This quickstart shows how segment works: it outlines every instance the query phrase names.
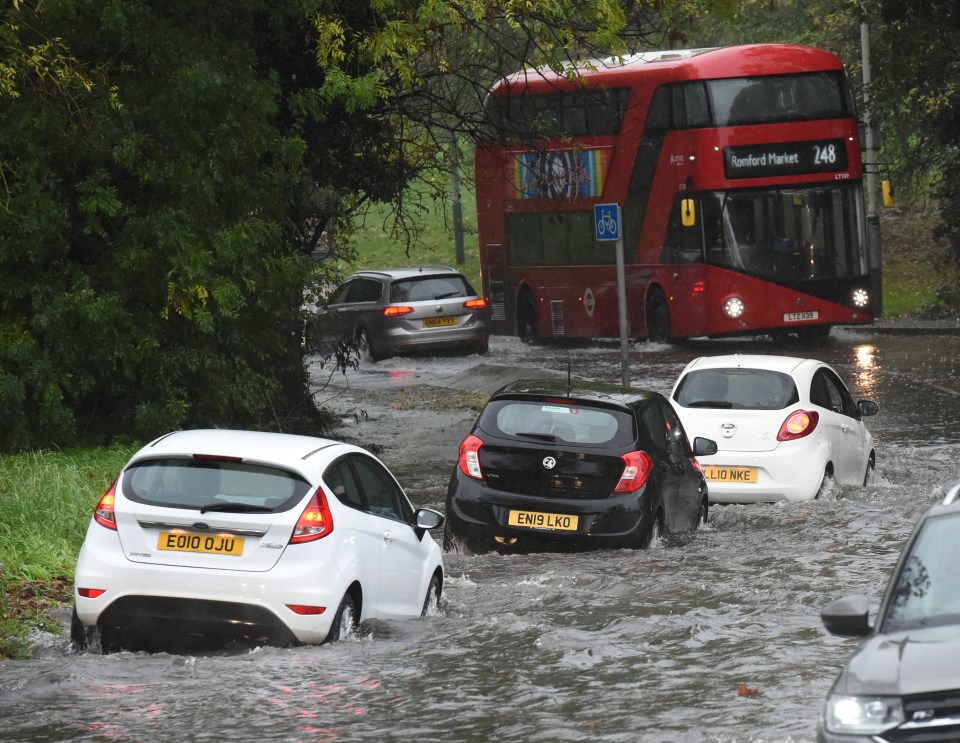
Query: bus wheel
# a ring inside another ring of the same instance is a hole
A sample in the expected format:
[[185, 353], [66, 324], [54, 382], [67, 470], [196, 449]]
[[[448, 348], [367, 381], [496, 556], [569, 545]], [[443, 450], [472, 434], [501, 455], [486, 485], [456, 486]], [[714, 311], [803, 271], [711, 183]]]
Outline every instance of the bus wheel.
[[539, 341], [535, 304], [532, 296], [527, 290], [521, 296], [518, 302], [517, 317], [517, 328], [519, 337], [523, 343], [532, 344]]
[[648, 341], [655, 343], [667, 343], [671, 341], [669, 311], [666, 299], [661, 290], [653, 289], [650, 294], [647, 304], [647, 315]]

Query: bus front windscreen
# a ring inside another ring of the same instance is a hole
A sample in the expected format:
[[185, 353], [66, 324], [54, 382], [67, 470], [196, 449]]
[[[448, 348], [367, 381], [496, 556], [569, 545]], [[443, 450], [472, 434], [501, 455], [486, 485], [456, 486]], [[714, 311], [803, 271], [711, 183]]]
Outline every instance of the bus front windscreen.
[[842, 278], [865, 275], [867, 270], [862, 210], [859, 187], [845, 186], [781, 188], [772, 190], [712, 192], [702, 195], [703, 235], [707, 262], [764, 278], [793, 281]]

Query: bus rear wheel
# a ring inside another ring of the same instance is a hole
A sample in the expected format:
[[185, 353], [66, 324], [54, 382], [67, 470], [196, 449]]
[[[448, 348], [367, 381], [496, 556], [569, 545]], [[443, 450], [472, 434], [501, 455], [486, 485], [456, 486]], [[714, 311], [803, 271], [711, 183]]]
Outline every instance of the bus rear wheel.
[[669, 311], [666, 299], [661, 289], [652, 289], [647, 302], [647, 317], [648, 341], [654, 343], [666, 343], [671, 342]]
[[520, 339], [523, 343], [530, 344], [536, 343], [540, 340], [537, 329], [537, 321], [535, 304], [532, 296], [529, 291], [525, 291], [520, 297], [518, 301], [517, 312], [517, 329]]

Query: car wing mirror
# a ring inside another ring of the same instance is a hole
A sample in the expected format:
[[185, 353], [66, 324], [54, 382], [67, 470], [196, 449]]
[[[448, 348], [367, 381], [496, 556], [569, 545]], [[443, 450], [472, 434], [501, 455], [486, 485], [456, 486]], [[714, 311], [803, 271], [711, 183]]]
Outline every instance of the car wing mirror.
[[879, 413], [879, 405], [875, 402], [871, 400], [861, 400], [857, 402], [857, 407], [860, 415], [866, 417], [875, 415]]
[[415, 517], [416, 528], [430, 530], [438, 527], [442, 525], [444, 521], [444, 516], [440, 513], [432, 509], [424, 508], [416, 510]]
[[869, 598], [863, 595], [853, 595], [832, 602], [821, 608], [821, 619], [826, 629], [832, 634], [843, 636], [860, 637], [865, 636], [870, 633], [871, 627], [869, 621]]
[[718, 450], [718, 444], [713, 440], [698, 436], [694, 439], [694, 443], [693, 447], [695, 456], [708, 456], [716, 454]]

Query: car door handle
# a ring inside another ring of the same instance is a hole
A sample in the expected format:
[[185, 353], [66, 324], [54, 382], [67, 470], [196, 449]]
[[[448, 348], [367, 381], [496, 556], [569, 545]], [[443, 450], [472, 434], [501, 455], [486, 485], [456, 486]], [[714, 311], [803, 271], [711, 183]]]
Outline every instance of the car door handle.
[[390, 531], [385, 531], [382, 536], [383, 536], [383, 540], [386, 542], [391, 542], [393, 541], [393, 537]]

